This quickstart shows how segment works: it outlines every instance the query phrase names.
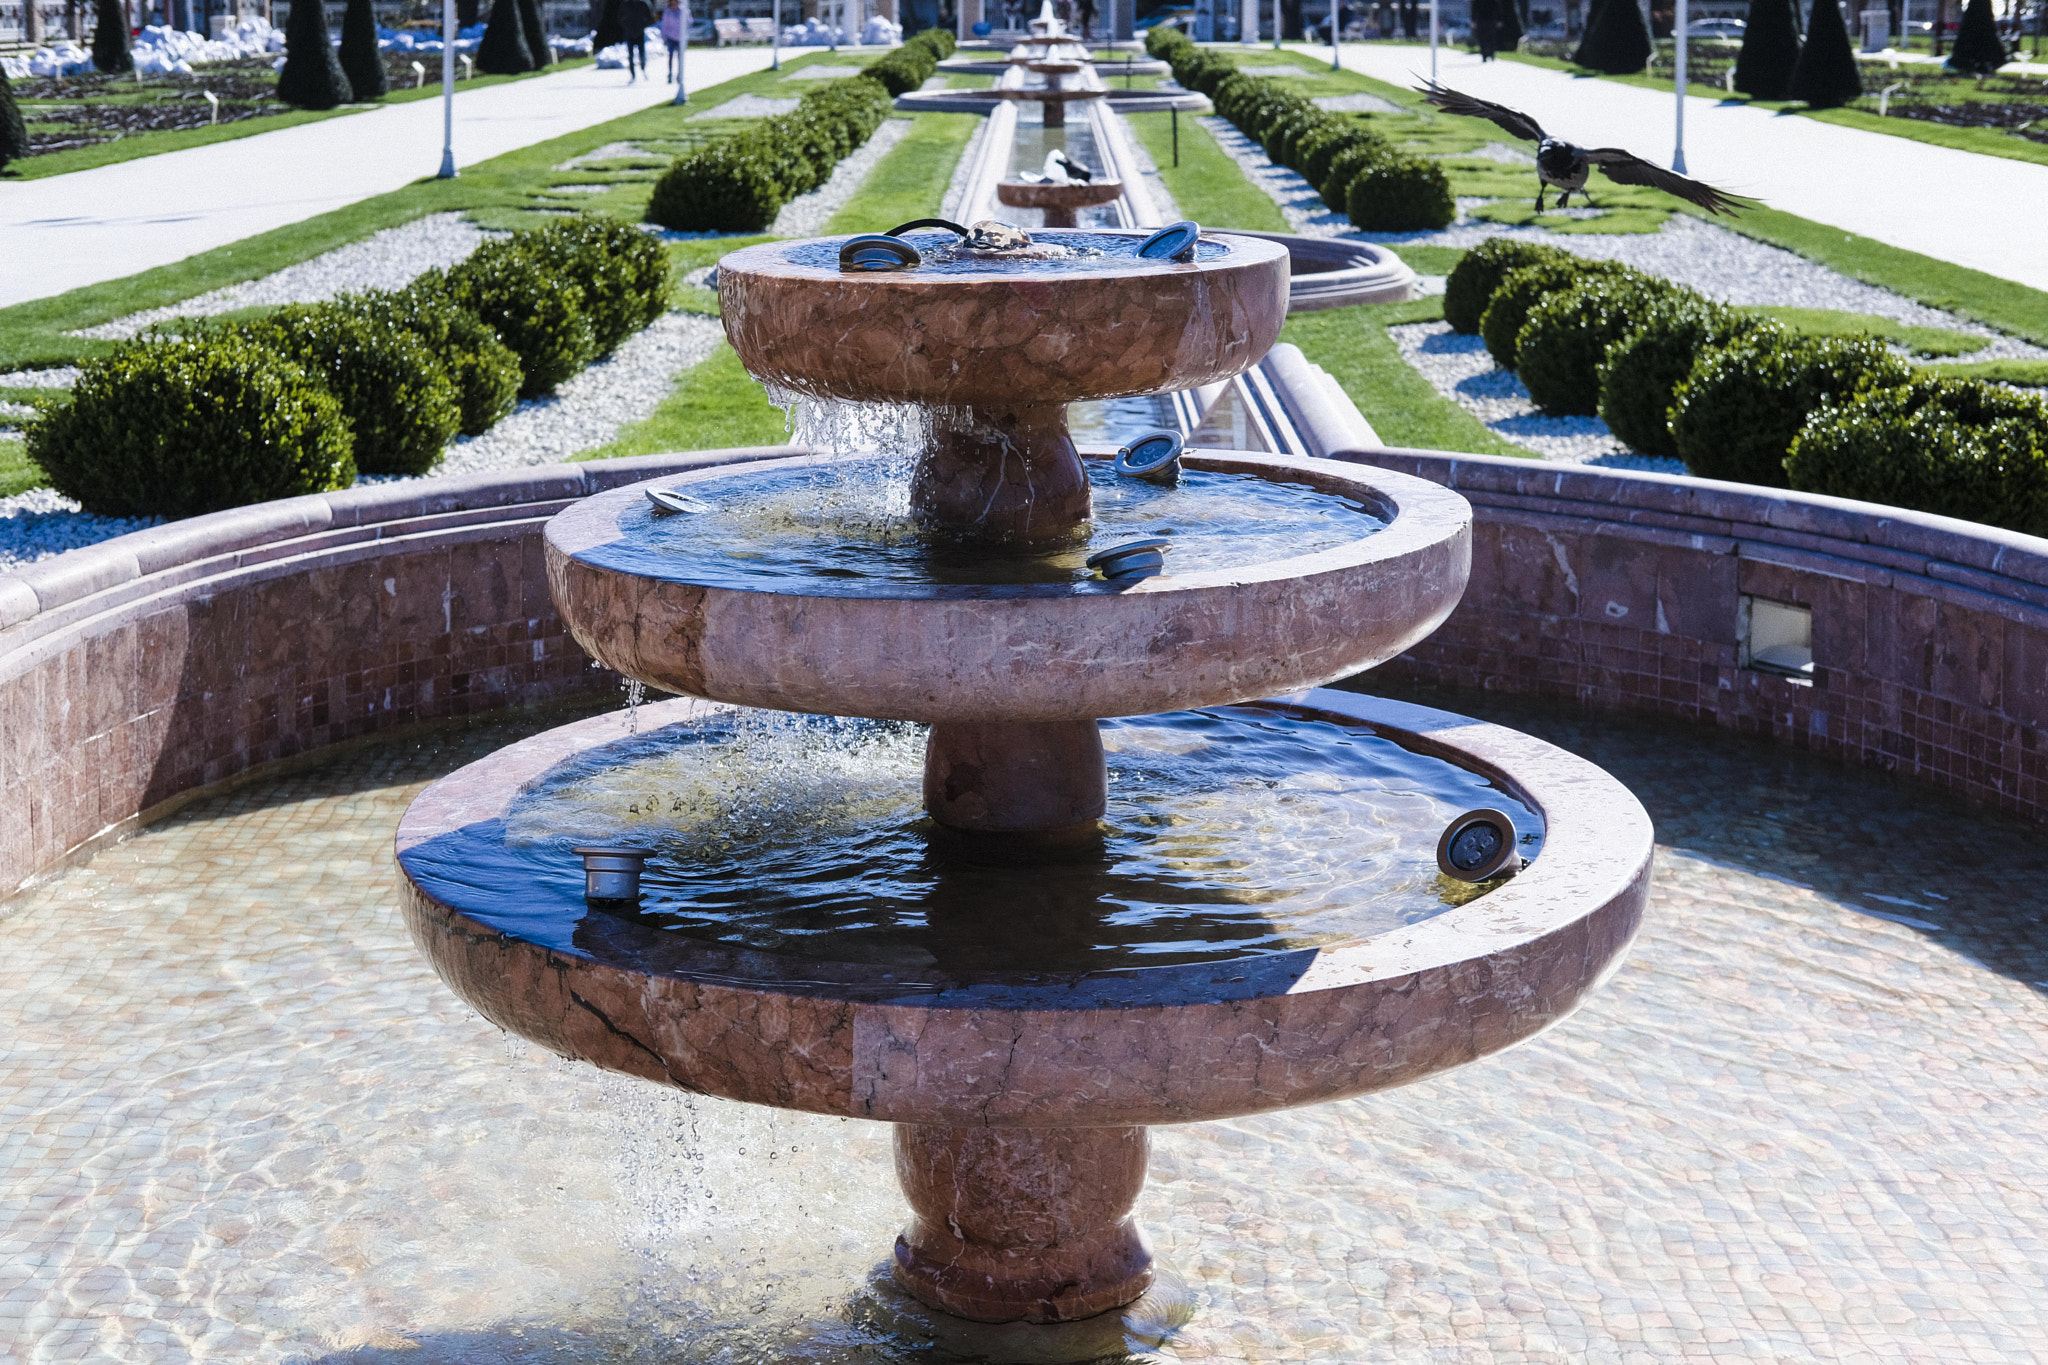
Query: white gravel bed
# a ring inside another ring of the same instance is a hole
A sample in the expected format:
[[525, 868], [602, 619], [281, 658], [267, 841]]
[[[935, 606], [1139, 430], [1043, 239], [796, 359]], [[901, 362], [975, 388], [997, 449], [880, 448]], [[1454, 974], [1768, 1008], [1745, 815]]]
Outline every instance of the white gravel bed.
[[578, 169], [608, 161], [635, 159], [658, 159], [664, 157], [664, 153], [655, 151], [639, 143], [629, 141], [609, 143], [554, 166], [553, 170], [562, 171]]
[[883, 121], [866, 142], [838, 164], [828, 181], [817, 189], [790, 201], [782, 207], [769, 231], [780, 237], [810, 237], [820, 235], [829, 219], [856, 193], [876, 164], [906, 136], [911, 126], [911, 119], [890, 118]]
[[833, 65], [812, 65], [794, 71], [780, 78], [785, 82], [836, 79], [860, 74], [864, 68], [857, 66]]
[[131, 338], [153, 324], [177, 318], [211, 316], [253, 306], [322, 302], [345, 292], [403, 288], [428, 269], [449, 267], [466, 258], [489, 235], [459, 213], [442, 213], [379, 232], [262, 278], [218, 289], [169, 306], [136, 313], [68, 335], [100, 339]]
[[552, 397], [521, 403], [511, 414], [481, 436], [459, 439], [429, 477], [502, 470], [557, 461], [609, 444], [625, 426], [648, 417], [671, 390], [675, 378], [707, 357], [724, 334], [717, 318], [670, 312], [621, 345], [614, 355], [568, 380]]
[[38, 410], [33, 405], [11, 403], [0, 401], [0, 431], [16, 427], [23, 421], [35, 415]]
[[0, 574], [65, 551], [81, 548], [158, 524], [161, 519], [130, 519], [97, 517], [85, 513], [76, 502], [46, 487], [0, 499]]
[[[1731, 304], [1815, 308], [1869, 314], [1904, 324], [1940, 328], [1988, 339], [1986, 348], [1952, 360], [2048, 359], [2048, 350], [1838, 273], [1801, 256], [1686, 215], [1673, 215], [1657, 233], [1552, 233], [1535, 226], [1513, 227], [1469, 218], [1470, 211], [1492, 201], [1460, 198], [1458, 222], [1442, 230], [1405, 233], [1360, 232], [1352, 228], [1347, 217], [1330, 209], [1301, 175], [1271, 162], [1260, 146], [1219, 116], [1199, 120], [1250, 179], [1270, 195], [1296, 233], [1322, 237], [1349, 237], [1381, 244], [1469, 248], [1495, 237], [1512, 235], [1552, 245], [1591, 259], [1615, 260], [1664, 277]], [[1497, 142], [1468, 155], [1503, 161], [1527, 161], [1526, 153]], [[1603, 210], [1575, 208], [1563, 211], [1570, 217], [1597, 219]]]
[[690, 121], [771, 117], [789, 113], [795, 110], [801, 102], [799, 97], [781, 98], [765, 97], [749, 94], [742, 94], [704, 111], [690, 116]]
[[1443, 321], [1392, 326], [1388, 330], [1404, 358], [1424, 376], [1440, 394], [1464, 407], [1500, 437], [1554, 462], [1682, 474], [1685, 466], [1677, 460], [1637, 454], [1612, 434], [1598, 417], [1550, 417], [1541, 413], [1530, 400], [1527, 390], [1512, 372], [1497, 368], [1479, 337], [1458, 335]]
[[81, 372], [77, 366], [62, 366], [43, 369], [26, 370], [0, 373], [0, 388], [35, 388], [68, 389], [75, 385]]

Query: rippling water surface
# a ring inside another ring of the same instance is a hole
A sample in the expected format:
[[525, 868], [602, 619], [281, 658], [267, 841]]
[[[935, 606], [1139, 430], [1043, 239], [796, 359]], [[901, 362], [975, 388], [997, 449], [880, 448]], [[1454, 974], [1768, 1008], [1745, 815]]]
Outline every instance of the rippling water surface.
[[[1645, 935], [1614, 980], [1580, 1014], [1512, 1052], [1395, 1092], [1254, 1119], [1158, 1130], [1140, 1217], [1200, 1300], [1193, 1321], [1159, 1359], [1232, 1362], [2033, 1361], [2048, 1338], [2042, 1246], [2047, 1243], [2048, 855], [2039, 828], [1974, 816], [1925, 791], [1691, 727], [1646, 725], [1456, 695], [1421, 699], [1509, 721], [1587, 754], [1635, 788], [1659, 822], [1659, 863]], [[29, 1361], [608, 1362], [903, 1362], [922, 1358], [848, 1307], [902, 1215], [880, 1125], [762, 1111], [665, 1092], [541, 1057], [480, 1021], [424, 968], [398, 921], [389, 834], [425, 782], [526, 732], [500, 724], [417, 746], [369, 748], [327, 768], [219, 796], [0, 905], [0, 1359]]]

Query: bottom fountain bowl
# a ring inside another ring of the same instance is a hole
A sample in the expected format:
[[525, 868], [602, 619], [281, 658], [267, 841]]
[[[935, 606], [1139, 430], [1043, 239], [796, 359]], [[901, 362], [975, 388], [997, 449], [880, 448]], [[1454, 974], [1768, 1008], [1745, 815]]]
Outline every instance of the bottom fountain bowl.
[[[926, 1305], [980, 1322], [1066, 1322], [1108, 1312], [1136, 1300], [1153, 1281], [1143, 1232], [1130, 1216], [1144, 1178], [1147, 1126], [1216, 1119], [1352, 1097], [1394, 1087], [1497, 1052], [1564, 1019], [1612, 971], [1637, 931], [1647, 892], [1653, 832], [1640, 803], [1594, 765], [1529, 736], [1443, 712], [1326, 688], [1230, 710], [1231, 742], [1201, 748], [1201, 730], [1225, 721], [1208, 711], [1179, 727], [1107, 724], [1111, 746], [1138, 757], [1113, 788], [1110, 816], [1142, 855], [1173, 821], [1119, 813], [1114, 792], [1150, 785], [1170, 810], [1147, 754], [1196, 774], [1214, 761], [1271, 766], [1237, 773], [1200, 800], [1221, 803], [1223, 829], [1285, 806], [1314, 814], [1301, 837], [1349, 848], [1383, 826], [1370, 803], [1413, 796], [1404, 780], [1375, 795], [1357, 756], [1363, 747], [1440, 763], [1456, 804], [1521, 810], [1533, 856], [1521, 874], [1475, 887], [1414, 880], [1420, 908], [1390, 921], [1359, 891], [1355, 931], [1345, 931], [1347, 890], [1375, 875], [1369, 863], [1310, 879], [1324, 918], [1287, 925], [1290, 902], [1224, 880], [1119, 940], [1120, 906], [1199, 859], [1134, 857], [1110, 869], [957, 867], [869, 915], [862, 898], [886, 898], [858, 865], [836, 890], [797, 887], [772, 922], [749, 919], [750, 898], [780, 896], [773, 859], [757, 856], [704, 812], [715, 805], [720, 769], [701, 745], [767, 714], [677, 699], [638, 709], [638, 733], [611, 714], [535, 735], [431, 785], [409, 809], [396, 838], [406, 917], [419, 947], [453, 991], [499, 1025], [563, 1056], [682, 1089], [757, 1104], [897, 1123], [896, 1170], [912, 1210], [893, 1262], [896, 1280]], [[575, 844], [678, 821], [690, 824], [650, 862], [641, 906], [585, 903]], [[842, 779], [832, 805], [848, 821], [870, 820], [887, 782], [869, 779], [871, 749], [836, 749]], [[1102, 903], [1119, 913], [1081, 916], [1058, 904], [1060, 878], [1106, 876]], [[544, 792], [577, 793], [602, 829], [549, 815]], [[773, 799], [761, 811], [795, 810], [803, 781], [769, 763]], [[915, 742], [891, 779], [916, 815]], [[1403, 837], [1392, 861], [1430, 859], [1435, 838]], [[916, 877], [942, 861], [942, 849], [901, 854]], [[703, 758], [711, 799], [675, 774]]]

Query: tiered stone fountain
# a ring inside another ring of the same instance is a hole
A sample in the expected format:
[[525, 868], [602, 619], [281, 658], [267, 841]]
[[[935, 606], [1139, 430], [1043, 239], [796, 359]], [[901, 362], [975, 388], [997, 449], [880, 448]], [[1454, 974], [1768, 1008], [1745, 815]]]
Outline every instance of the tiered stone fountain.
[[[896, 1123], [896, 1169], [912, 1213], [892, 1259], [895, 1281], [932, 1309], [984, 1322], [1070, 1323], [1131, 1305], [1153, 1280], [1153, 1255], [1131, 1212], [1145, 1179], [1148, 1127], [1317, 1103], [1404, 1083], [1504, 1048], [1562, 1018], [1611, 969], [1635, 932], [1647, 884], [1650, 831], [1639, 805], [1599, 770], [1530, 739], [1438, 713], [1322, 690], [1256, 706], [1239, 734], [1295, 724], [1307, 770], [1269, 776], [1370, 806], [1375, 794], [1310, 770], [1340, 746], [1371, 742], [1438, 767], [1542, 824], [1541, 852], [1519, 878], [1437, 896], [1404, 923], [1233, 946], [1185, 915], [1172, 923], [1173, 953], [1116, 939], [1096, 905], [1063, 905], [1040, 882], [1102, 853], [1109, 790], [1099, 718], [1230, 706], [1326, 683], [1384, 661], [1430, 633], [1459, 600], [1469, 565], [1469, 508], [1453, 493], [1418, 479], [1332, 462], [1217, 452], [1188, 457], [1191, 506], [1226, 486], [1299, 500], [1303, 517], [1343, 508], [1347, 530], [1310, 548], [1204, 569], [1192, 529], [1175, 542], [1165, 574], [1115, 583], [1063, 570], [976, 578], [974, 564], [1072, 565], [1089, 537], [1102, 467], [1067, 436], [1065, 404], [1217, 383], [1250, 367], [1275, 340], [1287, 306], [1287, 252], [1255, 238], [1206, 237], [1191, 262], [1139, 259], [1133, 234], [1042, 234], [1039, 243], [1079, 253], [1049, 262], [955, 252], [925, 238], [926, 264], [896, 273], [843, 273], [834, 241], [765, 243], [725, 257], [718, 277], [727, 336], [756, 377], [818, 400], [917, 404], [929, 429], [908, 482], [908, 521], [948, 572], [864, 580], [860, 553], [820, 577], [791, 566], [822, 546], [786, 536], [754, 578], [720, 557], [736, 529], [671, 556], [692, 516], [655, 520], [639, 485], [588, 498], [550, 522], [545, 547], [555, 601], [585, 650], [628, 677], [698, 700], [652, 707], [633, 753], [692, 744], [736, 707], [929, 723], [923, 787], [933, 857], [966, 857], [978, 891], [928, 906], [930, 952], [880, 958], [833, 929], [762, 941], [712, 918], [680, 932], [651, 913], [548, 896], [580, 871], [563, 838], [518, 847], [511, 831], [550, 781], [627, 762], [616, 719], [582, 722], [529, 740], [437, 783], [411, 809], [397, 837], [413, 936], [449, 985], [490, 1019], [565, 1056], [681, 1088], [743, 1101]], [[742, 518], [782, 480], [820, 477], [845, 461], [826, 457], [714, 467], [657, 482]], [[1112, 947], [1068, 960], [1054, 947], [1079, 925]], [[1347, 879], [1373, 870], [1362, 863], [1322, 890], [1348, 914]], [[1255, 887], [1233, 924], [1264, 923]], [[1401, 855], [1430, 858], [1427, 832]], [[1255, 785], [1252, 811], [1281, 797]], [[688, 840], [656, 855], [689, 860]]]

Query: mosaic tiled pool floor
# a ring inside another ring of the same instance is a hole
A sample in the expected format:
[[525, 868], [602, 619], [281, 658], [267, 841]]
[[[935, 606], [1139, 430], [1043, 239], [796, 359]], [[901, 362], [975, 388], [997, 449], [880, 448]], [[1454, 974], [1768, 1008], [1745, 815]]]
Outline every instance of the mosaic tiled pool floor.
[[[1152, 1179], [1139, 1213], [1202, 1305], [1170, 1359], [1261, 1362], [2025, 1361], [2048, 1358], [2048, 1102], [2048, 843], [2037, 829], [1975, 819], [1924, 792], [1713, 734], [1447, 696], [1422, 698], [1531, 729], [1605, 764], [1641, 795], [1660, 825], [1657, 882], [1645, 935], [1617, 979], [1579, 1015], [1520, 1050], [1397, 1092], [1280, 1115], [1156, 1132]], [[867, 1336], [844, 1315], [850, 1290], [883, 1254], [899, 1215], [883, 1128], [675, 1096], [537, 1056], [470, 1014], [419, 963], [396, 913], [389, 845], [397, 815], [425, 781], [525, 732], [503, 723], [416, 746], [371, 748], [322, 770], [215, 798], [0, 906], [0, 1361], [895, 1361], [919, 1358], [910, 1344]]]

